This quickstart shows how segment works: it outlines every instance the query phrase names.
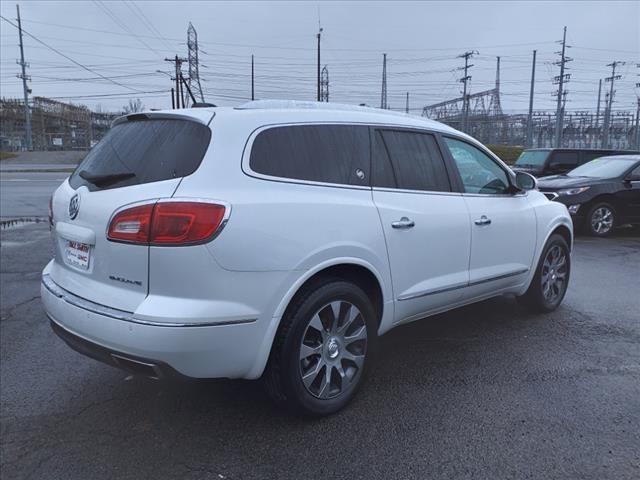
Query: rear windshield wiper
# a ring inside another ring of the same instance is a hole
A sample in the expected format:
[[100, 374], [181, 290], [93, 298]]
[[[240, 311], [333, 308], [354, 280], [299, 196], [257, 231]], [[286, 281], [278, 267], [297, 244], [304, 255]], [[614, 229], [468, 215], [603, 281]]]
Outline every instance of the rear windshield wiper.
[[107, 174], [99, 175], [94, 175], [85, 170], [81, 170], [78, 175], [82, 178], [95, 185], [98, 186], [134, 177], [136, 176], [134, 172], [122, 173]]

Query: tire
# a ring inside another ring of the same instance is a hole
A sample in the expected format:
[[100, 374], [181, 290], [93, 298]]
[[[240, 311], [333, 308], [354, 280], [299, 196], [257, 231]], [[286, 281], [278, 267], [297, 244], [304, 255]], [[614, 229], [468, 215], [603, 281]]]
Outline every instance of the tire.
[[554, 311], [560, 304], [565, 296], [569, 281], [571, 266], [571, 260], [569, 248], [565, 239], [560, 234], [553, 234], [548, 240], [539, 259], [535, 274], [529, 287], [525, 294], [517, 298], [519, 302], [529, 310], [546, 313]]
[[597, 237], [605, 237], [612, 234], [616, 224], [616, 215], [614, 207], [610, 204], [605, 202], [599, 202], [591, 207], [589, 210], [585, 220], [585, 230], [589, 235]]
[[[361, 288], [354, 284], [337, 278], [325, 278], [308, 286], [295, 297], [285, 313], [277, 333], [263, 380], [267, 392], [274, 401], [288, 410], [306, 415], [321, 416], [335, 413], [347, 405], [356, 393], [364, 378], [377, 334], [376, 313], [369, 298]], [[347, 326], [348, 318], [352, 322]]]

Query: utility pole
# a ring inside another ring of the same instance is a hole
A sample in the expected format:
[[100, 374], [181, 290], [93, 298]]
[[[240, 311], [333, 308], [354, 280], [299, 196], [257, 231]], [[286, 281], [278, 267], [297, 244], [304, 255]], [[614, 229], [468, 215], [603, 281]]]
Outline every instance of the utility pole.
[[171, 89], [171, 93], [172, 109], [174, 109], [176, 108], [175, 103], [175, 89], [173, 86]]
[[529, 106], [527, 128], [527, 133], [526, 144], [528, 147], [532, 147], [533, 141], [533, 112], [534, 92], [535, 78], [536, 58], [537, 50], [533, 50], [532, 70], [531, 77], [530, 93]]
[[409, 114], [409, 92], [406, 92], [406, 98], [405, 113]]
[[326, 65], [322, 68], [321, 75], [321, 92], [320, 101], [325, 102], [329, 102], [329, 75], [327, 66]]
[[637, 100], [637, 105], [635, 131], [635, 150], [640, 149], [640, 97], [638, 97]]
[[461, 130], [466, 133], [467, 126], [469, 106], [469, 100], [467, 92], [468, 88], [467, 86], [468, 82], [472, 77], [468, 73], [468, 69], [474, 66], [473, 64], [469, 64], [469, 59], [476, 55], [480, 53], [476, 51], [468, 51], [463, 54], [458, 56], [458, 58], [464, 58], [465, 62], [465, 66], [457, 69], [460, 70], [464, 70], [464, 76], [458, 81], [463, 83], [463, 111], [462, 126]]
[[187, 61], [187, 59], [175, 55], [175, 59], [168, 58], [164, 58], [165, 61], [174, 63], [175, 69], [175, 109], [185, 108], [185, 104], [180, 80], [181, 76], [181, 69], [182, 63]]
[[255, 100], [254, 75], [254, 56], [252, 53], [251, 58], [251, 101]]
[[381, 102], [380, 109], [388, 109], [387, 98], [387, 87], [386, 64], [386, 52], [383, 55], [383, 66], [382, 75], [381, 98]]
[[321, 100], [321, 84], [320, 86], [321, 76], [320, 64], [321, 58], [321, 34], [323, 30], [320, 26], [317, 35], [317, 101], [320, 102]]
[[[640, 150], [640, 95], [637, 98], [637, 102], [636, 125], [636, 129], [635, 133], [636, 135], [635, 148]], [[635, 83], [636, 88], [640, 88], [640, 81]], [[640, 70], [640, 63], [636, 64], [636, 66]], [[640, 77], [640, 73], [638, 73], [637, 76]]]
[[558, 84], [557, 99], [556, 118], [555, 147], [561, 147], [562, 142], [563, 124], [563, 119], [564, 113], [563, 104], [566, 100], [564, 89], [564, 84], [568, 82], [570, 78], [570, 74], [565, 74], [565, 65], [572, 60], [565, 55], [566, 49], [568, 46], [566, 44], [566, 34], [567, 28], [565, 25], [563, 32], [562, 48], [561, 52], [554, 52], [561, 55], [561, 59], [553, 64], [560, 66], [560, 75], [555, 77], [554, 78], [554, 84]]
[[611, 122], [611, 116], [615, 90], [614, 89], [614, 84], [615, 80], [622, 79], [621, 75], [615, 73], [617, 66], [621, 66], [625, 64], [625, 62], [615, 61], [607, 65], [608, 66], [612, 67], [612, 75], [605, 78], [605, 82], [610, 82], [610, 89], [605, 115], [603, 130], [602, 148], [608, 148], [610, 143], [609, 138], [609, 133]]
[[601, 103], [602, 82], [602, 79], [600, 79], [599, 82], [597, 102], [596, 117], [595, 127], [598, 128], [599, 124], [600, 107]]
[[596, 147], [600, 137], [600, 133], [598, 131], [599, 125], [600, 109], [601, 101], [602, 83], [602, 79], [600, 79], [599, 82], [596, 113], [595, 125], [596, 137], [596, 143], [595, 141]]
[[27, 80], [30, 80], [30, 77], [26, 75], [26, 68], [28, 65], [24, 59], [23, 39], [21, 25], [21, 20], [20, 16], [19, 5], [16, 5], [17, 13], [17, 19], [19, 34], [19, 43], [21, 59], [19, 63], [21, 67], [21, 73], [17, 77], [22, 79], [23, 87], [24, 108], [25, 118], [25, 145], [28, 151], [33, 149], [32, 136], [31, 115], [31, 111], [29, 105], [29, 94], [31, 91], [27, 85]]

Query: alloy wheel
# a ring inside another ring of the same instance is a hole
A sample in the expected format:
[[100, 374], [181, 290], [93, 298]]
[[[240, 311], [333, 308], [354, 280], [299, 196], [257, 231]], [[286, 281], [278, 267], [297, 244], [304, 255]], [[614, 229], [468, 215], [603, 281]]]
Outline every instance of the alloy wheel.
[[544, 259], [541, 278], [542, 286], [542, 292], [544, 297], [549, 303], [554, 304], [562, 296], [567, 285], [567, 275], [568, 271], [566, 254], [559, 245], [554, 245], [548, 252]]
[[337, 300], [323, 306], [313, 315], [305, 330], [300, 346], [300, 375], [306, 390], [315, 397], [322, 399], [335, 398], [356, 384], [364, 365], [367, 346], [367, 329], [365, 320], [359, 309], [352, 303], [342, 300]]
[[607, 207], [603, 206], [596, 209], [593, 213], [591, 217], [591, 224], [593, 231], [599, 234], [605, 234], [609, 232], [613, 227], [613, 212]]

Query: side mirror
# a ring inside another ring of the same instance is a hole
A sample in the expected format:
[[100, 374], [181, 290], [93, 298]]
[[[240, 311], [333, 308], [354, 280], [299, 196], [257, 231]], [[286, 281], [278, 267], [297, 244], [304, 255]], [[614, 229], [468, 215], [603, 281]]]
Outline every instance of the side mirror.
[[624, 180], [628, 182], [639, 181], [640, 181], [640, 176], [639, 174], [635, 174], [629, 173], [625, 178]]
[[537, 188], [537, 181], [535, 177], [528, 173], [521, 171], [517, 171], [515, 174], [515, 184], [519, 189], [524, 191], [533, 190]]

